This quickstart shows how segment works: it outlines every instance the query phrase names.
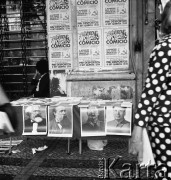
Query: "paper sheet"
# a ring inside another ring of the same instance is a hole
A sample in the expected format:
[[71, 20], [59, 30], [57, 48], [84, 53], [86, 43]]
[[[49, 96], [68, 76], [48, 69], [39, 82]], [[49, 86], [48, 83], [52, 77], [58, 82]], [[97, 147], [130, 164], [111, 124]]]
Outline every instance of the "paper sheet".
[[143, 160], [141, 164], [139, 165], [141, 166], [146, 165], [144, 166], [150, 165], [154, 165], [155, 163], [155, 161], [153, 155], [151, 146], [147, 132], [146, 128], [144, 128], [143, 131]]

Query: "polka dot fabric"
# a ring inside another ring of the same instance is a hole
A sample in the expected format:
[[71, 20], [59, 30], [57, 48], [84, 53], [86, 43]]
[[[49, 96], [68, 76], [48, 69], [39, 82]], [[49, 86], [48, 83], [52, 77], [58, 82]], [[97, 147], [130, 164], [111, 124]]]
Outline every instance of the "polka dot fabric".
[[135, 115], [135, 124], [139, 126], [145, 127], [149, 121], [150, 116], [155, 117], [155, 122], [153, 122], [163, 126], [163, 125], [167, 126], [171, 126], [171, 112], [170, 114], [171, 108], [171, 79], [169, 85], [169, 69], [171, 69], [171, 36], [167, 36], [157, 45], [154, 48], [150, 56], [148, 71], [144, 88], [141, 97], [140, 101], [138, 105], [137, 111]]
[[156, 125], [153, 124], [153, 125], [149, 127], [149, 133], [152, 149], [154, 155], [155, 161], [158, 166], [158, 170], [161, 170], [161, 165], [165, 167], [166, 169], [165, 178], [161, 178], [165, 175], [162, 174], [160, 178], [160, 176], [158, 173], [158, 177], [159, 175], [158, 179], [162, 179], [162, 180], [166, 179], [171, 179], [171, 127], [163, 126], [163, 127]]
[[157, 166], [164, 164], [167, 170], [166, 178], [158, 178], [163, 180], [167, 179], [171, 179], [171, 78], [169, 72], [171, 68], [171, 35], [167, 36], [155, 46], [151, 54], [148, 67], [148, 71], [145, 83], [141, 97], [135, 115], [135, 119], [134, 124], [138, 126], [144, 127], [148, 126], [149, 130], [149, 135], [151, 142], [153, 152], [154, 156]]

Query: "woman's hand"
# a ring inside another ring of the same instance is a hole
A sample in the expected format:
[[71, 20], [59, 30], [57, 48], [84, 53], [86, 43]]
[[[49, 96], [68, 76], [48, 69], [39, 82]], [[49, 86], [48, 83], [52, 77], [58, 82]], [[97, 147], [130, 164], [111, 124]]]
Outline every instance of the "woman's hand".
[[142, 132], [143, 128], [138, 126], [135, 126], [132, 133], [132, 136], [129, 143], [129, 153], [133, 155], [136, 155], [139, 163], [141, 163], [143, 159], [143, 145], [142, 136]]

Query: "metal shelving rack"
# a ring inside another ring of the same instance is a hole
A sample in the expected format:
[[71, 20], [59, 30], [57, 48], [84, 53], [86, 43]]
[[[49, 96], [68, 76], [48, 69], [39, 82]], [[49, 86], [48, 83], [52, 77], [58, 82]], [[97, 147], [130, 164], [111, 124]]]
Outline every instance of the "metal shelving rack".
[[30, 82], [32, 78], [35, 71], [35, 66], [36, 62], [42, 58], [48, 60], [48, 52], [47, 33], [46, 10], [46, 0], [1, 0], [0, 5], [0, 68], [0, 81], [3, 85], [4, 89], [11, 100], [17, 99], [21, 97], [29, 96], [32, 88]]

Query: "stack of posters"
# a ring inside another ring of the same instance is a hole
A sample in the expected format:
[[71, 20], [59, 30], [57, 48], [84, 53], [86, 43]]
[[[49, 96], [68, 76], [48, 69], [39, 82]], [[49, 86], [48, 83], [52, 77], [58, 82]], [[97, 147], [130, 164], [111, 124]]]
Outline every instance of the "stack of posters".
[[71, 104], [64, 102], [60, 102], [57, 104], [55, 104], [48, 106], [48, 136], [55, 137], [72, 137], [73, 133], [73, 107]]
[[31, 104], [29, 103], [28, 105], [24, 105], [23, 108], [23, 135], [46, 135], [47, 133], [47, 107], [46, 105], [42, 103], [43, 104]]
[[[15, 106], [22, 106], [23, 112], [23, 135], [46, 135], [50, 137], [72, 137], [77, 134], [82, 137], [104, 136], [109, 135], [121, 135], [130, 136], [132, 129], [132, 104], [131, 100], [97, 100], [87, 99], [80, 97], [64, 97], [56, 96], [52, 98], [26, 98], [20, 99], [16, 101], [10, 102]], [[74, 112], [76, 115], [75, 117]]]
[[80, 117], [81, 131], [81, 135], [82, 137], [93, 136], [97, 136], [116, 135], [125, 135], [130, 136], [131, 134], [132, 122], [132, 103], [129, 101], [107, 101], [99, 100], [101, 101], [96, 100], [98, 101], [83, 101], [78, 105], [80, 109]]
[[51, 99], [41, 98], [22, 98], [15, 101], [13, 101], [10, 103], [14, 106], [18, 106], [22, 107], [23, 125], [23, 135], [46, 135], [47, 133], [47, 106], [51, 101]]
[[108, 103], [105, 108], [105, 112], [106, 128], [106, 135], [126, 135], [130, 136], [131, 135], [132, 127], [132, 103], [122, 101], [124, 102], [115, 102], [110, 104]]
[[81, 131], [81, 135], [82, 137], [91, 136], [105, 136], [105, 108], [103, 104], [101, 104], [97, 101], [83, 101], [78, 105], [80, 109], [80, 119]]

